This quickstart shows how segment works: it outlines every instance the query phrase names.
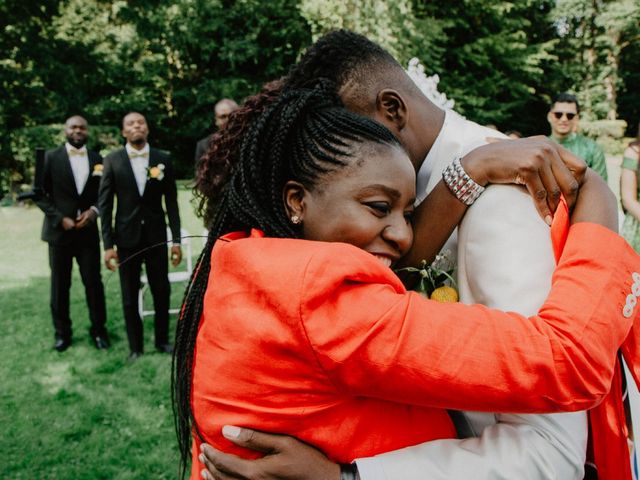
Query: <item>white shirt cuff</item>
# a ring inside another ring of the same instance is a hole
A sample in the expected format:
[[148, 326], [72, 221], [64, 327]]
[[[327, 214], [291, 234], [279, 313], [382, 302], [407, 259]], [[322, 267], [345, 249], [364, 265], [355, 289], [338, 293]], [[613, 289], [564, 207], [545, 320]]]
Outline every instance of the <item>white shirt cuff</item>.
[[380, 461], [375, 457], [370, 457], [366, 458], [354, 460], [358, 469], [358, 473], [361, 480], [387, 480], [384, 470]]
[[99, 210], [95, 205], [94, 207], [93, 205], [89, 208], [93, 211], [99, 216], [100, 214]]

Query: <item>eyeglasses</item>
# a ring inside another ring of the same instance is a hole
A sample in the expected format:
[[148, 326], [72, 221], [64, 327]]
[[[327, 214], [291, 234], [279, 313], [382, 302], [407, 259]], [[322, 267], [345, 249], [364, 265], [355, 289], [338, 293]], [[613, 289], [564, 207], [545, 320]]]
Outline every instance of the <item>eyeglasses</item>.
[[570, 121], [574, 119], [577, 114], [577, 113], [566, 112], [554, 111], [556, 112], [552, 112], [556, 119], [560, 120], [563, 116], [564, 115], [566, 115], [566, 118]]

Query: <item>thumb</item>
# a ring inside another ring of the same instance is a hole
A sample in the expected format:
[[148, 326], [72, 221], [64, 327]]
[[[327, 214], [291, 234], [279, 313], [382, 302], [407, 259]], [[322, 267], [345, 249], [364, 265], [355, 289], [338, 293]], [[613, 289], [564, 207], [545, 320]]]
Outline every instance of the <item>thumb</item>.
[[270, 453], [275, 451], [279, 451], [283, 440], [286, 436], [265, 433], [246, 428], [242, 428], [234, 426], [225, 425], [222, 429], [222, 433], [224, 437], [236, 445], [264, 453]]

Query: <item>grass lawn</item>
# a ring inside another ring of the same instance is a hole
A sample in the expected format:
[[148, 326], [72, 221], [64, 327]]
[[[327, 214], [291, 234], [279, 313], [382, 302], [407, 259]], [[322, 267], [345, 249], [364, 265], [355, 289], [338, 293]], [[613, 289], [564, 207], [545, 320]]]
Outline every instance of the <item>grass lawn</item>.
[[[43, 213], [35, 207], [2, 207], [0, 211], [0, 221], [3, 233], [0, 237], [0, 332], [0, 377], [3, 383], [0, 393], [0, 425], [4, 426], [0, 440], [0, 479], [159, 479], [176, 477], [178, 457], [173, 426], [170, 397], [170, 356], [156, 353], [153, 347], [153, 317], [145, 317], [145, 345], [147, 354], [134, 363], [127, 362], [128, 349], [120, 301], [119, 281], [116, 274], [103, 270], [112, 347], [109, 351], [97, 351], [90, 342], [89, 323], [82, 285], [75, 265], [71, 295], [71, 314], [74, 330], [74, 344], [63, 354], [53, 351], [53, 331], [49, 308], [49, 274], [47, 245], [39, 239]], [[191, 193], [182, 187], [179, 194], [183, 226], [195, 235], [203, 232], [190, 204]], [[172, 285], [172, 306], [180, 303], [183, 286]], [[195, 257], [203, 244], [199, 239], [193, 239]], [[172, 316], [172, 331], [176, 316]]]

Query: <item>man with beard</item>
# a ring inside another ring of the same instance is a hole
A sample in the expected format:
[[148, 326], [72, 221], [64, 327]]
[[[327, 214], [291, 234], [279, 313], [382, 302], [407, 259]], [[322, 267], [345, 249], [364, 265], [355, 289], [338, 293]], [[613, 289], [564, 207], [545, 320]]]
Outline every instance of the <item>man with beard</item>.
[[102, 158], [98, 153], [87, 150], [88, 124], [84, 118], [76, 115], [67, 119], [63, 128], [67, 142], [55, 150], [46, 151], [43, 178], [43, 194], [36, 203], [45, 214], [42, 231], [42, 240], [49, 243], [49, 260], [51, 271], [51, 294], [50, 305], [55, 334], [54, 349], [62, 353], [72, 344], [72, 324], [69, 313], [69, 299], [73, 258], [75, 257], [84, 287], [91, 325], [90, 334], [97, 349], [108, 349], [110, 344], [106, 328], [106, 314], [104, 289], [100, 273], [100, 254], [99, 237], [96, 221], [98, 214], [97, 204], [99, 184], [103, 169]]
[[[178, 208], [176, 184], [168, 153], [151, 147], [147, 142], [149, 131], [145, 117], [138, 112], [130, 112], [122, 119], [122, 134], [127, 142], [125, 147], [110, 153], [105, 159], [104, 175], [100, 186], [99, 203], [102, 220], [102, 233], [105, 251], [104, 257], [105, 265], [112, 271], [119, 270], [123, 308], [130, 351], [129, 359], [134, 360], [143, 354], [143, 324], [139, 313], [138, 302], [141, 269], [144, 262], [155, 309], [155, 346], [159, 352], [171, 354], [173, 349], [168, 339], [170, 286], [168, 279], [167, 240], [165, 213], [162, 203], [164, 198], [168, 220], [172, 235], [171, 260], [174, 266], [178, 265], [182, 258], [180, 243], [180, 220]], [[118, 198], [114, 226], [112, 217], [114, 196]]]

